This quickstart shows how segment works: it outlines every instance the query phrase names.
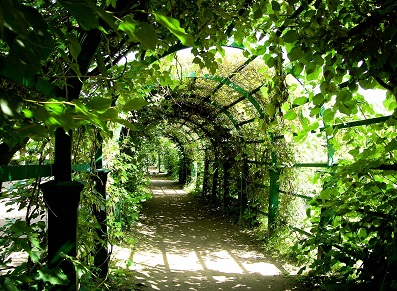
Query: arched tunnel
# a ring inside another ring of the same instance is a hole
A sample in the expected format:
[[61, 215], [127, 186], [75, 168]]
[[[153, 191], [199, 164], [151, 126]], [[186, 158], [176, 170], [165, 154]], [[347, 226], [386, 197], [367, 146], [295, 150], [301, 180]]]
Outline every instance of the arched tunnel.
[[[135, 136], [134, 142], [139, 144], [141, 132], [155, 131], [157, 136], [163, 136], [168, 137], [176, 143], [182, 153], [179, 180], [182, 184], [187, 182], [187, 173], [191, 172], [193, 156], [198, 164], [199, 172], [198, 186], [201, 190], [201, 195], [221, 205], [226, 208], [231, 207], [238, 208], [241, 222], [248, 206], [249, 190], [258, 181], [277, 184], [275, 179], [270, 179], [269, 172], [270, 168], [276, 164], [275, 155], [271, 150], [266, 150], [273, 137], [281, 134], [282, 126], [276, 129], [272, 138], [264, 129], [268, 123], [273, 125], [278, 123], [276, 115], [270, 116], [266, 114], [266, 107], [269, 102], [262, 93], [267, 91], [266, 80], [271, 74], [264, 63], [254, 57], [246, 58], [242, 55], [242, 50], [237, 48], [228, 48], [224, 63], [214, 75], [203, 72], [196, 66], [189, 63], [181, 64], [180, 81], [183, 85], [172, 89], [168, 86], [157, 85], [149, 94], [150, 104], [137, 112], [135, 117], [141, 127], [135, 132], [131, 130], [130, 135]], [[182, 58], [176, 55], [175, 59], [186, 58], [192, 58], [187, 50], [182, 52]], [[262, 213], [268, 211], [261, 209]], [[271, 221], [276, 217], [272, 216]]]

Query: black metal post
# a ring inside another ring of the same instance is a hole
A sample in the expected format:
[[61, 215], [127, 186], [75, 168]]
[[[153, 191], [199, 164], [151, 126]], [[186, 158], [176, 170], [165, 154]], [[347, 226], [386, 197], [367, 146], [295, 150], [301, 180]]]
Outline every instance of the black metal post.
[[214, 168], [215, 166], [213, 173], [212, 185], [211, 200], [212, 202], [216, 202], [217, 200], [218, 183], [219, 173], [219, 165], [220, 163], [217, 157], [215, 157]]
[[225, 208], [229, 206], [229, 197], [230, 187], [229, 183], [230, 171], [230, 164], [229, 160], [225, 160], [223, 164], [223, 196], [222, 203], [223, 208]]
[[210, 162], [209, 159], [208, 154], [206, 151], [204, 164], [203, 177], [203, 182], [202, 193], [202, 197], [205, 197], [207, 194], [208, 189], [209, 171], [209, 166]]
[[77, 290], [78, 280], [73, 263], [65, 259], [63, 254], [73, 257], [77, 256], [77, 215], [80, 198], [80, 194], [84, 186], [83, 184], [73, 181], [54, 181], [56, 180], [42, 184], [40, 187], [43, 192], [45, 201], [48, 208], [48, 266], [51, 270], [56, 267], [60, 267], [69, 280], [67, 286], [57, 286], [55, 290]]
[[55, 134], [55, 157], [53, 169], [53, 173], [56, 181], [71, 181], [71, 174], [72, 170], [71, 159], [72, 135], [72, 131], [70, 130], [66, 133], [63, 128], [57, 128]]
[[107, 221], [106, 198], [106, 190], [107, 176], [110, 170], [102, 169], [98, 170], [95, 182], [95, 186], [96, 190], [100, 195], [102, 199], [101, 203], [93, 206], [93, 213], [96, 219], [100, 226], [96, 231], [99, 239], [95, 244], [95, 251], [94, 264], [98, 269], [97, 275], [101, 278], [106, 278], [108, 271], [109, 261], [108, 242]]

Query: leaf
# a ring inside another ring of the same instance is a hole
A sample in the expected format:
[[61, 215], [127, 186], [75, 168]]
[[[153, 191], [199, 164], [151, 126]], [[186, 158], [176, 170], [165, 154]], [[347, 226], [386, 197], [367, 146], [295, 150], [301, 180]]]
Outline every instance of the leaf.
[[76, 61], [78, 57], [81, 51], [81, 47], [78, 39], [75, 35], [71, 34], [66, 34], [66, 36], [69, 41], [69, 50], [72, 56]]
[[142, 108], [144, 106], [148, 104], [150, 104], [142, 97], [138, 98], [135, 98], [127, 101], [122, 107], [123, 110], [125, 111], [138, 110]]
[[76, 63], [69, 63], [69, 65], [74, 72], [75, 72], [77, 76], [81, 76], [81, 73], [79, 65]]
[[110, 120], [115, 121], [118, 117], [118, 111], [114, 108], [110, 108], [104, 112], [101, 116], [104, 120]]
[[275, 108], [274, 104], [271, 103], [267, 105], [266, 108], [266, 112], [269, 117], [273, 117], [275, 113]]
[[296, 31], [297, 30], [288, 30], [283, 36], [283, 38], [284, 42], [289, 43], [293, 43], [298, 40], [299, 35], [298, 34]]
[[293, 104], [298, 105], [302, 105], [308, 102], [310, 100], [306, 97], [298, 97], [300, 98], [296, 98], [293, 102]]
[[125, 126], [131, 130], [135, 131], [136, 129], [135, 125], [134, 125], [126, 120], [119, 118], [118, 117], [115, 121]]
[[[302, 56], [303, 53], [300, 47], [301, 46], [295, 46], [295, 48], [294, 46], [288, 54], [288, 57], [291, 62], [294, 61], [299, 60]], [[303, 66], [302, 67], [303, 69]]]
[[297, 116], [297, 115], [294, 110], [290, 109], [292, 110], [290, 110], [282, 117], [287, 120], [292, 120], [296, 118]]
[[99, 28], [99, 24], [96, 12], [92, 9], [88, 3], [84, 3], [85, 1], [60, 0], [59, 0], [58, 3], [60, 3], [65, 9], [69, 11], [69, 13], [75, 17], [77, 21], [85, 30], [89, 30], [97, 28]]
[[392, 111], [397, 108], [397, 103], [394, 98], [391, 98], [391, 97], [387, 95], [386, 99], [383, 102], [384, 107], [389, 110]]
[[48, 282], [52, 284], [53, 285], [64, 285], [69, 281], [67, 277], [62, 271], [60, 268], [55, 268], [51, 270], [43, 269], [37, 271], [39, 275], [38, 277], [44, 282]]
[[324, 60], [320, 54], [316, 54], [313, 56], [313, 60], [317, 65], [322, 66], [324, 64]]
[[[98, 6], [93, 2], [88, 1], [87, 3], [89, 4], [92, 9], [116, 32], [118, 31], [118, 28], [113, 19], [113, 15], [105, 10]], [[115, 7], [116, 5], [116, 0], [112, 0], [112, 6]]]
[[324, 100], [324, 96], [320, 93], [316, 94], [313, 98], [312, 101], [314, 105], [319, 105], [323, 104]]
[[306, 64], [305, 71], [307, 75], [311, 74], [312, 73], [316, 70], [316, 64], [314, 62], [310, 62]]
[[13, 280], [7, 277], [5, 277], [5, 286], [7, 289], [5, 290], [12, 291], [19, 291], [19, 290], [15, 285]]
[[100, 111], [105, 110], [111, 107], [112, 99], [109, 98], [95, 97], [89, 101], [86, 105], [87, 108]]
[[263, 14], [262, 10], [259, 8], [255, 10], [253, 16], [255, 20], [261, 18]]
[[389, 152], [397, 148], [397, 140], [395, 139], [393, 139], [385, 148], [385, 152]]
[[185, 32], [185, 29], [180, 27], [180, 25], [179, 21], [173, 18], [166, 16], [164, 13], [160, 12], [153, 12], [153, 16], [154, 15], [157, 22], [165, 27], [181, 41], [183, 45], [190, 46], [194, 46], [194, 41], [192, 35], [189, 34]]
[[367, 237], [367, 233], [365, 228], [360, 228], [359, 233], [358, 231], [358, 236], [361, 238], [365, 238]]
[[137, 26], [136, 29], [135, 34], [139, 41], [144, 45], [150, 50], [155, 50], [158, 42], [158, 37], [153, 27], [148, 23], [144, 22], [140, 22]]
[[280, 11], [280, 4], [278, 2], [274, 1], [272, 1], [271, 6], [272, 4], [272, 9], [274, 12], [279, 11]]
[[135, 32], [136, 26], [138, 22], [132, 19], [132, 17], [126, 17], [123, 22], [122, 21], [119, 25], [119, 29], [127, 33], [131, 41], [137, 42], [139, 41], [137, 37], [135, 36]]
[[332, 110], [328, 108], [328, 109], [325, 110], [323, 114], [323, 119], [324, 123], [328, 124], [332, 121], [333, 121], [335, 114]]

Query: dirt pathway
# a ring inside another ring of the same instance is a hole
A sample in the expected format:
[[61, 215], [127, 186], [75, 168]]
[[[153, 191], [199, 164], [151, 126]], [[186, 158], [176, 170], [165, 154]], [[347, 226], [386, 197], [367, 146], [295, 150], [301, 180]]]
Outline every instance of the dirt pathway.
[[282, 275], [282, 268], [269, 258], [257, 251], [251, 237], [241, 231], [239, 227], [224, 220], [206, 205], [186, 194], [179, 185], [168, 180], [163, 176], [152, 176], [151, 189], [154, 197], [144, 205], [139, 230], [139, 243], [132, 255], [135, 266], [136, 276], [140, 290], [254, 290], [301, 290], [293, 279]]

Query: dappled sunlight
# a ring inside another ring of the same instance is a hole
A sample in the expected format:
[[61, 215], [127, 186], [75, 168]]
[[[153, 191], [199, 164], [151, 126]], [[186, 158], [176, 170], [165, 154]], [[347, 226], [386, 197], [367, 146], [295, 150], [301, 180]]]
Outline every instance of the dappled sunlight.
[[[147, 201], [143, 208], [140, 222], [138, 226], [138, 244], [132, 253], [121, 248], [116, 257], [121, 263], [117, 265], [127, 269], [126, 262], [131, 258], [134, 263], [127, 268], [136, 273], [136, 279], [140, 284], [140, 290], [261, 290], [269, 289], [276, 290], [298, 290], [293, 281], [283, 276], [284, 271], [281, 265], [274, 262], [258, 251], [252, 243], [252, 239], [242, 232], [240, 227], [224, 220], [206, 205], [196, 200], [185, 193], [177, 183], [165, 180], [162, 175], [159, 179], [151, 179], [152, 200]], [[127, 257], [121, 258], [122, 253]]]
[[131, 250], [129, 248], [125, 248], [118, 246], [113, 246], [112, 257], [112, 259], [116, 262], [116, 266], [119, 267], [125, 267], [130, 259], [131, 254]]

